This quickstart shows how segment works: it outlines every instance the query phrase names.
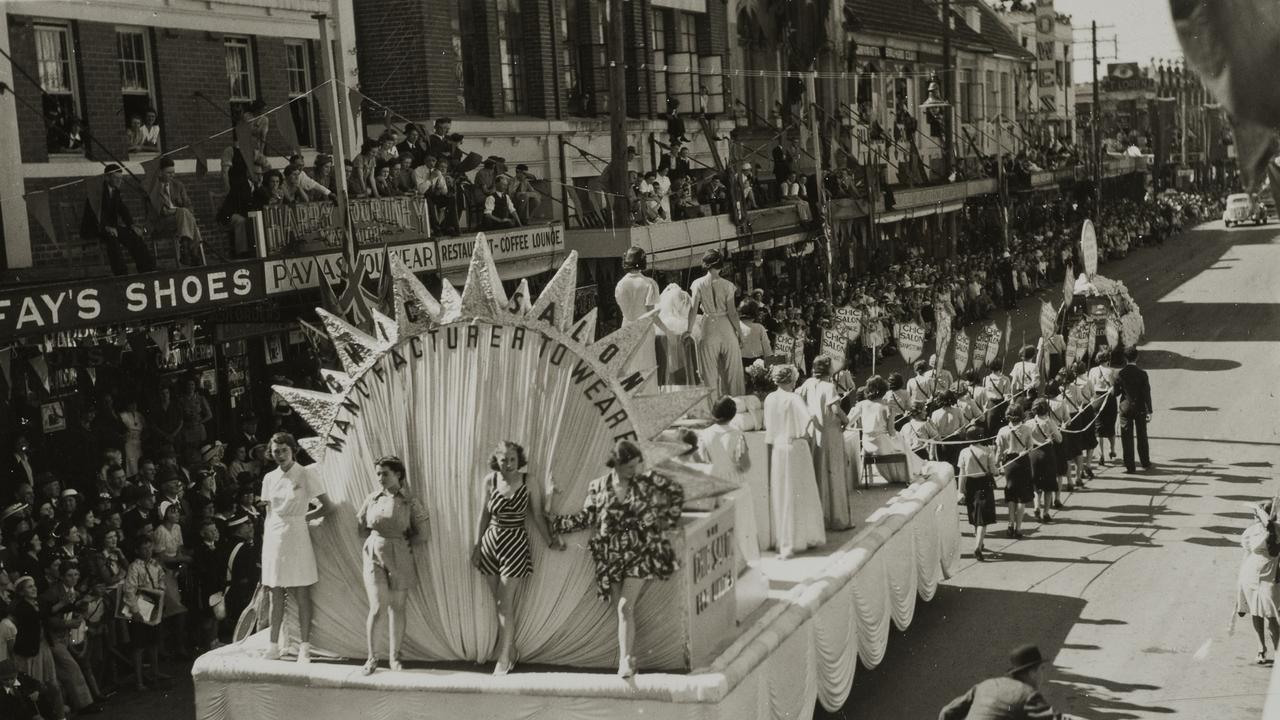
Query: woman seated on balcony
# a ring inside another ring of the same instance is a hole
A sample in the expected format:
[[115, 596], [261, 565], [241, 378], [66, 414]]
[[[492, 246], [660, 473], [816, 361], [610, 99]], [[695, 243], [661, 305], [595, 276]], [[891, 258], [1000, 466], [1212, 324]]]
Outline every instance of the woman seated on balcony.
[[782, 198], [784, 203], [790, 202], [796, 206], [801, 221], [806, 223], [810, 218], [807, 191], [803, 183], [799, 182], [797, 174], [791, 171], [781, 184]]

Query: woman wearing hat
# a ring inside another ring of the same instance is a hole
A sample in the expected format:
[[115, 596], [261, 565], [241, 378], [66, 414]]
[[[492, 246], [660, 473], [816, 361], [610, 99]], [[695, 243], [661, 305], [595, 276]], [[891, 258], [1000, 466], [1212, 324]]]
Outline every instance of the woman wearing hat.
[[712, 249], [703, 254], [702, 264], [706, 274], [693, 281], [691, 288], [693, 301], [688, 318], [688, 324], [697, 342], [700, 375], [704, 384], [713, 388], [717, 395], [739, 396], [744, 394], [744, 374], [741, 351], [741, 327], [735, 303], [735, 285], [719, 275], [724, 259], [720, 251]]
[[997, 473], [1005, 476], [1004, 500], [1009, 504], [1008, 537], [1020, 538], [1025, 504], [1034, 500], [1035, 492], [1030, 453], [1032, 447], [1031, 430], [1024, 424], [1026, 413], [1025, 408], [1019, 401], [1008, 405], [1005, 417], [1007, 424], [997, 432], [995, 446], [1000, 469]]
[[389, 666], [392, 671], [401, 669], [399, 651], [405, 627], [404, 605], [408, 589], [417, 583], [416, 569], [410, 543], [424, 539], [427, 533], [427, 516], [418, 501], [405, 495], [406, 472], [404, 462], [395, 456], [385, 456], [374, 462], [380, 488], [367, 496], [357, 515], [359, 532], [365, 539], [362, 553], [365, 587], [370, 606], [366, 624], [367, 658], [362, 673], [369, 676], [376, 668], [377, 661], [374, 646], [374, 633], [384, 610], [388, 616], [389, 634]]
[[1253, 522], [1241, 535], [1240, 543], [1245, 552], [1238, 573], [1237, 614], [1243, 617], [1246, 613], [1250, 615], [1260, 647], [1256, 660], [1259, 665], [1267, 662], [1267, 635], [1269, 631], [1273, 649], [1280, 653], [1280, 586], [1277, 582], [1278, 561], [1280, 561], [1280, 537], [1276, 525], [1274, 501], [1266, 501], [1253, 505]]
[[974, 556], [977, 561], [984, 561], [984, 543], [987, 526], [996, 523], [995, 498], [995, 475], [997, 471], [997, 462], [992, 444], [992, 438], [988, 437], [985, 425], [979, 422], [965, 432], [965, 439], [971, 443], [961, 450], [958, 457], [959, 487], [965, 503], [968, 522], [974, 529], [975, 545]]
[[[624, 327], [640, 321], [642, 317], [654, 310], [660, 299], [659, 287], [656, 281], [644, 274], [647, 267], [647, 258], [644, 249], [633, 246], [627, 250], [622, 259], [622, 265], [626, 274], [615, 286], [614, 296], [622, 315]], [[670, 334], [660, 318], [655, 316], [654, 323], [647, 329], [638, 347], [627, 364], [627, 374], [634, 372], [645, 373], [657, 367], [655, 326], [665, 334]], [[655, 391], [656, 375], [643, 382], [641, 393]]]
[[[63, 708], [63, 698], [52, 651], [45, 634], [42, 621], [42, 614], [39, 604], [39, 591], [35, 580], [30, 575], [23, 575], [17, 579], [14, 585], [14, 597], [10, 610], [12, 622], [16, 629], [16, 636], [12, 647], [13, 659], [19, 671], [30, 676], [47, 688], [55, 695], [54, 708]], [[77, 699], [65, 699], [86, 706], [92, 703], [92, 698], [83, 696]]]
[[772, 367], [771, 375], [777, 389], [766, 397], [763, 408], [766, 442], [770, 450], [770, 496], [773, 542], [782, 560], [808, 548], [822, 545], [826, 541], [823, 513], [808, 436], [814, 420], [804, 402], [794, 391], [799, 374], [794, 366], [784, 364]]
[[635, 655], [635, 604], [648, 580], [667, 580], [679, 565], [667, 535], [679, 522], [684, 501], [684, 490], [679, 484], [659, 474], [645, 471], [643, 455], [638, 445], [628, 440], [619, 440], [615, 444], [606, 463], [611, 472], [590, 482], [581, 512], [550, 517], [554, 533], [563, 534], [591, 528], [595, 531], [588, 544], [595, 566], [597, 594], [616, 609], [619, 625], [619, 677], [633, 677], [638, 670]]
[[[269, 452], [278, 466], [263, 478], [261, 495], [268, 507], [263, 529], [262, 558], [262, 583], [270, 592], [270, 646], [267, 652], [268, 659], [279, 659], [284, 653], [285, 638], [280, 634], [284, 618], [286, 592], [293, 597], [298, 605], [298, 627], [300, 638], [297, 660], [301, 663], [310, 663], [310, 634], [313, 611], [310, 589], [318, 580], [318, 570], [309, 530], [309, 521], [323, 519], [332, 512], [332, 504], [312, 470], [297, 463], [299, 448], [292, 434], [278, 431], [270, 440]], [[313, 501], [318, 505], [314, 508], [309, 507]]]

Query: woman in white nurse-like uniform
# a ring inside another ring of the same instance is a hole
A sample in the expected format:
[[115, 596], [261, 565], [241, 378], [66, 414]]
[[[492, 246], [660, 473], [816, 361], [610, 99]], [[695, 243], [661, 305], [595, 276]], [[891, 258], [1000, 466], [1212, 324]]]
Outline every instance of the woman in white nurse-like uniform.
[[[296, 462], [298, 447], [296, 440], [288, 433], [280, 432], [271, 437], [268, 450], [278, 467], [264, 477], [261, 495], [268, 507], [264, 521], [261, 568], [261, 583], [270, 591], [270, 646], [267, 658], [278, 659], [284, 652], [286, 642], [281, 633], [284, 615], [286, 592], [297, 601], [300, 642], [297, 659], [302, 664], [310, 661], [310, 629], [313, 611], [310, 589], [319, 579], [308, 525], [309, 521], [325, 517], [333, 510], [332, 504], [312, 471]], [[315, 508], [310, 507], [313, 500], [318, 504]]]
[[[615, 299], [621, 311], [624, 326], [632, 324], [649, 312], [658, 304], [660, 296], [658, 282], [642, 273], [647, 267], [647, 259], [644, 249], [631, 246], [623, 256], [622, 265], [627, 274], [615, 285]], [[627, 364], [628, 374], [632, 372], [646, 372], [658, 367], [655, 330], [651, 327]], [[642, 393], [656, 392], [656, 372], [642, 386]], [[660, 319], [655, 318], [655, 325], [666, 331]]]

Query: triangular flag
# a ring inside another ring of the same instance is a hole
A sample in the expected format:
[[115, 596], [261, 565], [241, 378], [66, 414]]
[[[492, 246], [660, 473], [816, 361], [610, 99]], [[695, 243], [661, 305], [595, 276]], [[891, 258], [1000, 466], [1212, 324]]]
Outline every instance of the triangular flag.
[[291, 155], [298, 149], [299, 143], [292, 113], [292, 102], [309, 102], [306, 98], [301, 97], [294, 100], [288, 105], [275, 113], [273, 119], [286, 147], [286, 155]]
[[31, 366], [40, 382], [42, 387], [46, 393], [49, 391], [49, 371], [47, 363], [45, 359], [42, 355], [33, 356], [29, 361], [29, 365]]
[[152, 340], [160, 350], [161, 356], [163, 357], [168, 355], [170, 345], [169, 332], [167, 327], [152, 329], [149, 333]]
[[364, 96], [355, 88], [349, 88], [348, 97], [348, 111], [353, 118], [360, 114]]
[[31, 193], [25, 196], [28, 215], [44, 232], [54, 243], [58, 245], [58, 240], [54, 230], [54, 226], [52, 221], [49, 200], [49, 193], [41, 191]]
[[253, 182], [258, 182], [257, 166], [256, 160], [258, 147], [251, 124], [242, 120], [236, 126], [234, 132], [236, 146], [241, 155], [243, 161], [247, 167]]
[[92, 386], [96, 386], [96, 369], [91, 367], [86, 369], [86, 373], [90, 379], [90, 383]]
[[104, 181], [102, 175], [94, 175], [85, 178], [84, 183], [88, 205], [93, 215], [93, 222], [96, 226], [101, 215], [101, 204], [103, 193], [103, 185]]
[[378, 280], [377, 299], [377, 306], [380, 311], [391, 317], [395, 317], [394, 280], [391, 272], [388, 245], [384, 242], [382, 263]]
[[195, 168], [195, 176], [198, 180], [204, 178], [208, 172], [208, 164], [207, 157], [202, 140], [192, 144], [191, 149], [196, 161]]
[[343, 309], [326, 275], [322, 272], [319, 273], [322, 308], [334, 315], [342, 317], [344, 314]]

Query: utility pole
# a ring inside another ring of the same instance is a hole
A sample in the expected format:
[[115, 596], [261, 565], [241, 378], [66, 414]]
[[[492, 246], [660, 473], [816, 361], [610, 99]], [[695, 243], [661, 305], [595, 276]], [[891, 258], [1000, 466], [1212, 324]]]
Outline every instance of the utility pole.
[[611, 205], [612, 209], [611, 218], [613, 227], [629, 225], [630, 212], [627, 189], [628, 171], [628, 147], [626, 131], [627, 109], [626, 101], [624, 0], [609, 0], [609, 33], [610, 81], [609, 85], [611, 146], [609, 189], [613, 193]]
[[805, 87], [812, 155], [814, 160], [815, 186], [815, 205], [823, 214], [823, 227], [827, 259], [827, 302], [831, 303], [834, 257], [833, 247], [834, 241], [830, 223], [831, 209], [828, 205], [824, 182], [822, 148], [817, 115], [818, 111], [816, 92], [817, 71], [813, 70], [805, 74]]
[[[348, 195], [346, 182], [344, 142], [345, 123], [334, 122], [340, 116], [337, 84], [334, 80], [333, 45], [329, 39], [328, 15], [323, 12], [311, 16], [318, 22], [319, 28], [322, 72], [329, 89], [324, 94], [326, 109], [329, 119], [328, 126], [333, 157], [333, 173], [335, 188], [336, 208], [335, 226], [343, 228], [346, 240], [342, 252], [353, 274], [357, 269], [355, 265], [356, 254], [354, 237], [348, 226]], [[387, 272], [388, 268], [383, 268], [382, 272]]]
[[1187, 80], [1187, 73], [1184, 60], [1183, 72], [1178, 75], [1178, 89], [1180, 105], [1180, 169], [1187, 167], [1187, 97], [1189, 93], [1189, 84]]
[[1098, 70], [1099, 64], [1097, 42], [1097, 21], [1091, 22], [1092, 70], [1092, 147], [1094, 159], [1093, 177], [1094, 183], [1094, 221], [1099, 220], [1101, 197], [1102, 171], [1102, 159], [1099, 128], [1101, 116]]
[[952, 67], [951, 24], [950, 0], [942, 0], [942, 23], [943, 27], [942, 40], [943, 70], [942, 70], [944, 94], [943, 99], [952, 104], [944, 113], [943, 175], [949, 180], [952, 174], [953, 158], [953, 117], [956, 104], [955, 92], [956, 84]]

